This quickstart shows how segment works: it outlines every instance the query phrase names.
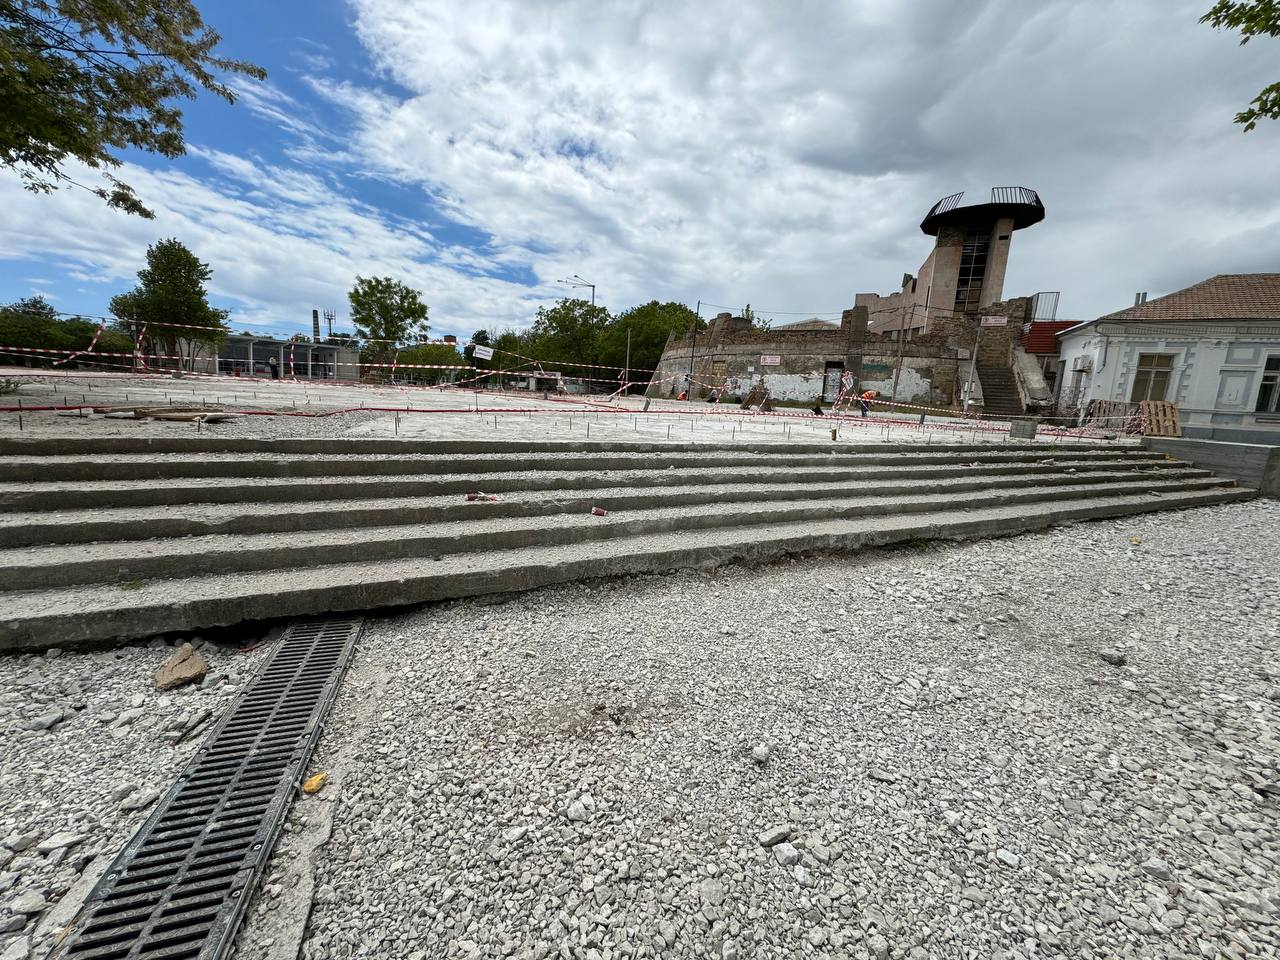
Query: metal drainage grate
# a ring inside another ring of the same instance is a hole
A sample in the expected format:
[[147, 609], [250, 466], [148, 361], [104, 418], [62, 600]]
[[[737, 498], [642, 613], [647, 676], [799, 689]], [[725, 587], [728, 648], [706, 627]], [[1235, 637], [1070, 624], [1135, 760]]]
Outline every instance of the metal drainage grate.
[[227, 953], [256, 882], [272, 848], [289, 803], [296, 790], [363, 625], [362, 617], [299, 622], [288, 626], [266, 664], [220, 722], [136, 835], [130, 840], [94, 888], [55, 957], [65, 960], [211, 960]]

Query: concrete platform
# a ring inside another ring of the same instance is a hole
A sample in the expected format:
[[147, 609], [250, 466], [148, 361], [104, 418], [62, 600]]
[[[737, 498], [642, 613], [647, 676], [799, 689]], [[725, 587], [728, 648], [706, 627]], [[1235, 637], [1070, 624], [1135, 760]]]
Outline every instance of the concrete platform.
[[[92, 644], [261, 619], [412, 604], [472, 595], [524, 590], [586, 577], [623, 575], [924, 539], [998, 536], [1084, 519], [1229, 502], [1255, 493], [1154, 451], [1105, 445], [954, 444], [737, 446], [636, 444], [420, 442], [139, 438], [123, 450], [61, 439], [0, 441], [0, 650]], [[498, 502], [466, 502], [464, 493], [478, 489], [501, 496]]]

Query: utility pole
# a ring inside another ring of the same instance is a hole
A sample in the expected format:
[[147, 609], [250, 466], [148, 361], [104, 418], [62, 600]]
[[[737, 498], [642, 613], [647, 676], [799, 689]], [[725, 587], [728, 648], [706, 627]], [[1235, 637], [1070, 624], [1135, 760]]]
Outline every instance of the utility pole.
[[686, 396], [692, 399], [693, 392], [694, 360], [696, 348], [697, 325], [700, 318], [700, 299], [697, 303], [696, 318], [692, 328], [692, 332], [690, 362], [688, 381], [686, 391]]
[[903, 292], [904, 302], [902, 307], [898, 341], [897, 363], [891, 399], [896, 402], [902, 366], [905, 335], [906, 309], [905, 292]]

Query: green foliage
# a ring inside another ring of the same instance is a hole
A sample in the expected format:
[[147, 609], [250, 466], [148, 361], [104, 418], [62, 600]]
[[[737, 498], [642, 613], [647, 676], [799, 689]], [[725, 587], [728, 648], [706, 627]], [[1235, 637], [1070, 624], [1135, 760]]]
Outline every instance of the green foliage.
[[[1280, 37], [1280, 3], [1275, 0], [1219, 0], [1199, 21], [1219, 29], [1239, 30], [1242, 46], [1255, 36]], [[1246, 132], [1254, 129], [1259, 119], [1280, 119], [1280, 81], [1266, 86], [1251, 102], [1250, 107], [1234, 116], [1235, 122], [1241, 124]]]
[[645, 379], [657, 365], [670, 334], [674, 333], [678, 339], [683, 337], [691, 325], [697, 323], [700, 330], [705, 326], [693, 311], [684, 304], [676, 302], [661, 303], [654, 300], [622, 312], [608, 324], [599, 337], [598, 346], [599, 363], [622, 368], [626, 363], [626, 352], [628, 332], [631, 338], [630, 369], [645, 371], [638, 376], [633, 373], [631, 379]]
[[[185, 153], [181, 112], [172, 101], [195, 98], [201, 88], [234, 104], [235, 93], [216, 76], [224, 72], [265, 79], [263, 68], [214, 54], [221, 35], [205, 24], [191, 0], [0, 0], [0, 103], [5, 104], [0, 129], [0, 164], [16, 171], [28, 190], [46, 193], [73, 181], [64, 168], [69, 157], [97, 169], [121, 165], [114, 151], [135, 148], [173, 158]], [[149, 218], [153, 216], [125, 182], [105, 173], [103, 185], [87, 187], [113, 207]]]
[[[25, 299], [0, 307], [0, 344], [52, 351], [73, 351], [87, 349], [99, 327], [97, 321], [80, 318], [59, 319], [53, 306], [41, 296]], [[65, 354], [4, 354], [0, 351], [0, 364], [30, 366], [51, 366], [55, 360], [64, 359]], [[116, 351], [127, 352], [133, 348], [129, 337], [120, 331], [108, 329], [103, 331], [94, 352]], [[121, 358], [109, 358], [109, 362], [118, 363]]]
[[[485, 329], [476, 330], [472, 336], [470, 342], [463, 347], [463, 355], [468, 362], [475, 363], [473, 346], [492, 346], [489, 330]], [[479, 361], [483, 365], [488, 365], [487, 361]]]
[[355, 328], [357, 339], [365, 342], [362, 354], [366, 363], [390, 363], [400, 345], [424, 338], [428, 331], [428, 306], [422, 301], [420, 292], [391, 277], [357, 277], [348, 297], [352, 322]]
[[[144, 350], [150, 353], [176, 356], [185, 348], [188, 356], [192, 358], [206, 348], [214, 349], [226, 336], [228, 311], [209, 305], [205, 286], [213, 271], [177, 239], [166, 239], [149, 246], [146, 254], [147, 266], [138, 271], [139, 285], [131, 291], [113, 297], [110, 302], [111, 314], [128, 323], [128, 328], [136, 332], [146, 327]], [[185, 329], [164, 324], [185, 324], [216, 329]]]
[[[540, 307], [529, 337], [529, 349], [520, 352], [554, 363], [598, 363], [600, 336], [612, 319], [606, 307], [592, 305], [588, 300], [565, 298], [551, 308]], [[585, 375], [588, 371], [576, 368], [570, 368], [561, 372]]]
[[771, 320], [760, 320], [748, 303], [741, 312], [740, 316], [749, 322], [750, 326], [750, 331], [754, 333], [765, 333], [771, 330]]
[[410, 365], [405, 369], [396, 371], [397, 378], [404, 378], [429, 383], [452, 382], [467, 371], [452, 370], [413, 369], [411, 365], [427, 365], [460, 366], [466, 365], [467, 361], [454, 346], [446, 344], [422, 344], [402, 349], [397, 353], [395, 361], [397, 365]]

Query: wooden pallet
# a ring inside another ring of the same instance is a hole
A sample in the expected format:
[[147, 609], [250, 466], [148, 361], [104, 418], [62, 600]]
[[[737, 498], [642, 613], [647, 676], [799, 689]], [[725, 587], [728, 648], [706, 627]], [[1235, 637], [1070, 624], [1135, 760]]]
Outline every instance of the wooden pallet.
[[1161, 437], [1182, 437], [1178, 407], [1174, 404], [1166, 401], [1144, 401], [1139, 404], [1146, 424], [1145, 435]]

